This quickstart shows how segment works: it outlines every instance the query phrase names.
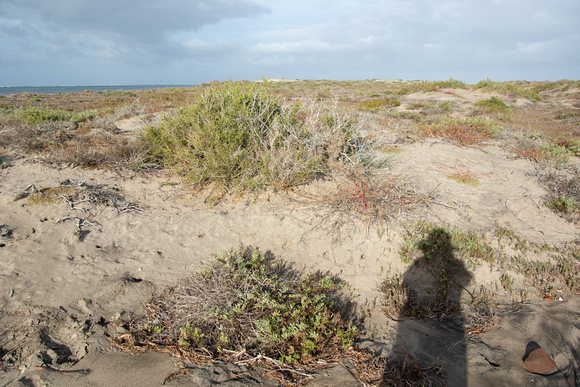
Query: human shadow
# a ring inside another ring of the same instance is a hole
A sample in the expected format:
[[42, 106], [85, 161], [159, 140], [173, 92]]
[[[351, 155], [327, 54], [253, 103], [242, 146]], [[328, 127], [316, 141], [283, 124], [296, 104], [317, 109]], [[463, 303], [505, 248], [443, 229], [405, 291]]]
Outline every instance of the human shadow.
[[464, 326], [465, 318], [462, 314], [459, 301], [463, 290], [472, 279], [472, 275], [461, 260], [455, 257], [450, 234], [442, 228], [437, 228], [431, 232], [427, 238], [421, 242], [419, 246], [423, 254], [414, 260], [403, 276], [401, 286], [406, 295], [406, 299], [400, 307], [397, 339], [392, 351], [388, 358], [383, 380], [388, 382], [390, 373], [397, 372], [401, 375], [392, 375], [391, 381], [398, 379], [407, 383], [422, 385], [438, 385], [461, 386], [467, 385], [467, 368]]

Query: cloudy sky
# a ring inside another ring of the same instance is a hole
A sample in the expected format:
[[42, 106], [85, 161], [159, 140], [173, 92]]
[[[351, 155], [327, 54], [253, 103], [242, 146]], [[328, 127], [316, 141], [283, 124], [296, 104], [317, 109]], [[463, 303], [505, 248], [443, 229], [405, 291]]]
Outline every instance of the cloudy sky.
[[0, 0], [0, 85], [194, 84], [216, 80], [239, 79], [257, 80], [261, 77], [296, 79], [400, 79], [442, 80], [452, 77], [472, 84], [488, 77], [494, 80], [539, 80], [580, 79], [580, 0], [220, 0]]

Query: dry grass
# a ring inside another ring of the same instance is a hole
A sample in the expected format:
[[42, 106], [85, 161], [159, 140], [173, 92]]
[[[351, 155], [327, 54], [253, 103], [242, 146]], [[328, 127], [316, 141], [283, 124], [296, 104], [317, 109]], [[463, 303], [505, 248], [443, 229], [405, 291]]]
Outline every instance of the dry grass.
[[378, 357], [371, 353], [366, 351], [352, 351], [348, 354], [348, 358], [355, 364], [351, 371], [364, 386], [374, 386], [378, 387], [397, 386], [422, 387], [431, 386], [446, 386], [446, 380], [443, 366], [434, 364], [425, 366], [421, 365], [417, 359], [405, 352], [403, 358], [399, 361], [382, 357]]
[[111, 169], [123, 167], [139, 168], [144, 165], [144, 154], [142, 149], [132, 140], [119, 134], [100, 129], [92, 130], [86, 126], [71, 130], [68, 123], [54, 122], [40, 124], [35, 126], [21, 125], [10, 126], [0, 133], [0, 145], [19, 153], [23, 153], [29, 156], [34, 155], [49, 163], [66, 164], [90, 168], [107, 168]]

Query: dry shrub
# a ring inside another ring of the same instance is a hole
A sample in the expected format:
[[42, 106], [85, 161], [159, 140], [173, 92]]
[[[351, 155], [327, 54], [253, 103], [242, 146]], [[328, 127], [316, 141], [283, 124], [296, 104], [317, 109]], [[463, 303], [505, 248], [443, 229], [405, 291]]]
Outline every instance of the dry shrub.
[[562, 173], [559, 173], [553, 170], [546, 170], [540, 174], [539, 179], [541, 183], [545, 186], [548, 192], [545, 198], [546, 206], [554, 211], [569, 221], [579, 223], [580, 221], [580, 177], [576, 176], [568, 176]]
[[110, 133], [105, 130], [91, 130], [86, 126], [73, 130], [77, 126], [67, 122], [52, 122], [39, 124], [35, 126], [17, 124], [9, 127], [0, 134], [0, 145], [10, 148], [19, 153], [39, 156], [48, 162], [93, 168], [132, 167], [137, 169], [144, 164], [141, 150], [135, 142], [118, 134]]
[[71, 140], [61, 143], [56, 143], [49, 147], [50, 160], [59, 163], [67, 163], [75, 166], [79, 166], [91, 168], [112, 168], [122, 166], [138, 167], [143, 161], [139, 159], [139, 151], [136, 145], [128, 139], [120, 136], [107, 134], [103, 132], [98, 134], [87, 134], [74, 136]]
[[403, 176], [398, 175], [372, 174], [370, 168], [356, 163], [341, 169], [335, 168], [330, 181], [319, 186], [295, 188], [292, 192], [295, 199], [304, 204], [325, 209], [335, 219], [337, 227], [355, 219], [363, 219], [367, 229], [373, 224], [383, 223], [399, 217], [408, 215], [427, 202], [430, 195], [417, 193], [410, 184]]
[[518, 156], [531, 161], [537, 162], [548, 159], [545, 151], [537, 142], [530, 139], [519, 139], [516, 143], [512, 150], [512, 152]]
[[468, 335], [476, 335], [484, 333], [489, 331], [493, 329], [499, 324], [500, 318], [493, 313], [490, 308], [481, 308], [471, 315], [467, 317], [467, 323], [464, 329]]
[[66, 179], [60, 182], [59, 186], [45, 187], [38, 189], [32, 184], [27, 187], [19, 193], [15, 199], [17, 201], [26, 198], [28, 203], [32, 205], [41, 204], [41, 205], [54, 204], [60, 202], [64, 202], [68, 203], [70, 209], [80, 210], [86, 213], [90, 213], [91, 208], [88, 207], [100, 205], [113, 208], [119, 213], [135, 211], [140, 211], [139, 205], [135, 203], [127, 201], [125, 197], [120, 193], [118, 189], [108, 187], [104, 185], [93, 184], [88, 184], [84, 181], [76, 182], [70, 179]]
[[402, 317], [415, 318], [420, 318], [427, 317], [431, 312], [429, 308], [428, 308], [418, 303], [416, 293], [405, 284], [403, 284], [399, 276], [394, 276], [387, 278], [379, 285], [379, 290], [384, 294], [383, 310], [386, 315], [392, 319], [398, 319]]
[[113, 339], [114, 346], [134, 352], [149, 348], [174, 352], [185, 358], [195, 361], [203, 357], [207, 360], [214, 359], [234, 360], [249, 364], [260, 359], [269, 359], [277, 365], [301, 365], [308, 368], [313, 359], [334, 359], [356, 338], [357, 329], [349, 322], [351, 307], [340, 293], [340, 285], [337, 280], [320, 274], [302, 275], [284, 263], [275, 260], [271, 254], [263, 255], [249, 248], [244, 250], [228, 252], [215, 258], [212, 263], [190, 277], [154, 296], [145, 306], [145, 314], [141, 319], [130, 324], [130, 334]]

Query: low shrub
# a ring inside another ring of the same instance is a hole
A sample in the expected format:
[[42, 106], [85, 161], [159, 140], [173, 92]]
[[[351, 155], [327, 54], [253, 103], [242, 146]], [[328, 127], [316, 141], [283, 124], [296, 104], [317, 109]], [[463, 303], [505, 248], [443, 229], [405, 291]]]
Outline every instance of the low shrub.
[[113, 343], [125, 350], [134, 351], [153, 345], [160, 349], [173, 351], [187, 358], [196, 359], [201, 352], [213, 359], [226, 358], [234, 352], [245, 358], [263, 355], [273, 358], [282, 364], [304, 364], [315, 358], [330, 358], [341, 353], [357, 337], [357, 328], [348, 320], [349, 306], [339, 302], [340, 285], [333, 277], [317, 274], [300, 274], [287, 265], [274, 259], [270, 254], [262, 255], [257, 250], [247, 249], [238, 251], [233, 250], [218, 256], [208, 265], [192, 276], [156, 295], [145, 306], [145, 315], [140, 322], [131, 323], [131, 333], [114, 339]]
[[402, 261], [408, 263], [421, 255], [421, 251], [427, 255], [438, 255], [440, 246], [437, 244], [426, 245], [424, 241], [429, 240], [429, 236], [437, 233], [450, 235], [449, 241], [456, 255], [461, 259], [468, 263], [473, 267], [483, 261], [490, 263], [495, 262], [495, 254], [493, 248], [484, 240], [474, 233], [451, 229], [443, 228], [431, 223], [419, 221], [412, 227], [408, 228], [403, 236], [404, 240], [400, 247], [399, 254]]

